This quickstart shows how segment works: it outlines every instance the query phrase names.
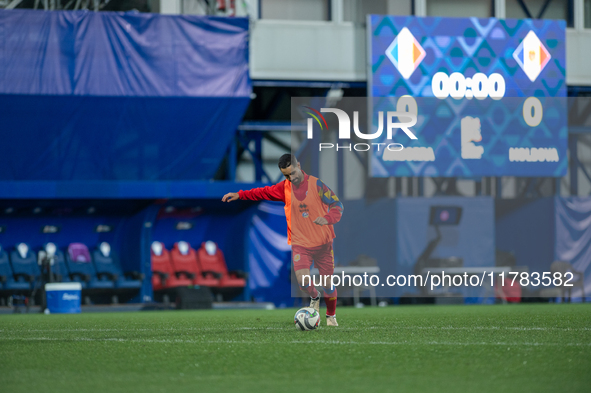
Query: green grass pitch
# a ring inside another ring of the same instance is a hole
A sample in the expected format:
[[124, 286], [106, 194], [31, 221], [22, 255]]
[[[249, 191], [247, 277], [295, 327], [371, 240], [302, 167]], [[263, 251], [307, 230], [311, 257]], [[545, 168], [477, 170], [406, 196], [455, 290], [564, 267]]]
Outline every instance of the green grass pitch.
[[4, 393], [19, 392], [252, 392], [479, 392], [591, 392], [591, 304], [523, 304], [490, 306], [404, 306], [381, 308], [338, 308], [339, 328], [329, 328], [322, 324], [320, 329], [310, 332], [298, 332], [293, 325], [294, 309], [279, 310], [138, 312], [134, 313], [95, 313], [76, 315], [0, 315], [0, 391]]

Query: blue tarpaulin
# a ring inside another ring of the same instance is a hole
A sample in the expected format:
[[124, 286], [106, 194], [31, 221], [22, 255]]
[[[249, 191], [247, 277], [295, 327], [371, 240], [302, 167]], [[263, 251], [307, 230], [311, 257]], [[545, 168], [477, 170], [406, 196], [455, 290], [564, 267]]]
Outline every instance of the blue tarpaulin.
[[255, 214], [253, 214], [248, 232], [246, 254], [248, 259], [249, 285], [251, 296], [258, 301], [272, 301], [279, 307], [293, 306], [294, 300], [291, 296], [291, 246], [287, 244], [287, 227], [283, 204], [272, 202], [263, 202], [258, 205]]
[[[128, 13], [60, 12], [47, 12], [28, 10], [2, 11], [0, 16], [0, 112], [3, 122], [0, 131], [0, 182], [5, 196], [20, 197], [18, 192], [10, 193], [15, 181], [46, 182], [63, 190], [76, 190], [76, 182], [119, 182], [115, 190], [125, 186], [120, 182], [208, 180], [214, 176], [250, 101], [251, 85], [248, 73], [248, 20], [244, 18], [225, 18]], [[110, 197], [125, 197], [115, 192]]]
[[27, 10], [1, 11], [0, 12], [0, 33], [2, 44], [0, 48], [0, 94], [159, 97], [249, 97], [251, 88], [248, 73], [248, 20], [244, 18], [225, 18], [190, 16], [170, 16], [154, 14], [74, 11], [50, 12]]
[[[556, 242], [556, 247], [555, 252], [557, 260], [567, 261], [572, 264], [573, 270], [584, 273], [584, 288], [585, 296], [588, 297], [591, 293], [591, 198], [569, 197], [571, 198], [555, 198]], [[575, 288], [572, 293], [572, 297], [577, 298], [582, 296], [582, 292], [579, 288]]]

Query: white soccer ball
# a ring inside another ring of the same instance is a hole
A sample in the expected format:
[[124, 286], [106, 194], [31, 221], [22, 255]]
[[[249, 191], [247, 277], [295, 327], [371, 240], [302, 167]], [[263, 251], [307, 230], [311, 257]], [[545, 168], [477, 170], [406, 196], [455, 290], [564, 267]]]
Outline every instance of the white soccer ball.
[[298, 310], [294, 317], [294, 322], [296, 329], [303, 331], [315, 330], [319, 326], [320, 316], [319, 314], [314, 308], [306, 307]]

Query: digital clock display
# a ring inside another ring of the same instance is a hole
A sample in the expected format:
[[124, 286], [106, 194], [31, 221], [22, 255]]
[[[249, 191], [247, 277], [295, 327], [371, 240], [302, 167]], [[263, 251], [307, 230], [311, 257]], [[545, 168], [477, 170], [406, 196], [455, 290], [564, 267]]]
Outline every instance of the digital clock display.
[[[375, 177], [404, 176], [443, 176], [466, 177], [491, 176], [564, 176], [566, 172], [567, 131], [565, 41], [565, 21], [535, 20], [379, 16], [371, 14], [368, 18], [370, 57], [368, 72], [368, 93], [373, 114], [390, 110], [402, 96], [418, 118], [413, 130], [417, 140], [408, 139], [402, 134], [393, 135], [393, 141], [405, 146], [400, 152], [371, 152], [370, 174]], [[373, 116], [368, 127], [375, 129], [377, 116]]]
[[434, 96], [440, 99], [444, 99], [450, 96], [455, 99], [460, 99], [464, 98], [469, 99], [475, 98], [481, 100], [485, 99], [489, 97], [493, 99], [498, 100], [504, 97], [506, 88], [503, 76], [497, 73], [493, 73], [488, 78], [485, 74], [479, 73], [475, 73], [472, 78], [466, 77], [459, 72], [455, 72], [448, 76], [445, 72], [437, 72], [432, 79], [431, 88]]

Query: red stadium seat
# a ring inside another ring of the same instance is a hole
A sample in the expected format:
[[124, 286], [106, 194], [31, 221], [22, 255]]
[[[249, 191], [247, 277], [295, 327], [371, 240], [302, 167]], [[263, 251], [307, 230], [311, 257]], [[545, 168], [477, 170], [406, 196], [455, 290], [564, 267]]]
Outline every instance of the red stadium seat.
[[243, 288], [246, 286], [245, 273], [237, 271], [228, 272], [227, 267], [223, 253], [214, 242], [208, 241], [210, 242], [203, 242], [197, 253], [199, 263], [203, 272], [211, 272], [219, 276], [219, 287], [224, 288], [228, 287], [239, 288]]
[[184, 277], [178, 278], [175, 274], [171, 261], [170, 254], [162, 244], [158, 242], [154, 242], [152, 246], [151, 254], [152, 270], [153, 273], [152, 278], [153, 291], [183, 286], [189, 286], [193, 284], [192, 280]]
[[204, 272], [200, 267], [197, 261], [197, 255], [194, 249], [186, 242], [176, 242], [171, 253], [172, 265], [177, 276], [190, 279], [196, 285], [210, 287], [218, 287], [220, 283], [217, 277], [219, 275], [208, 272]]

